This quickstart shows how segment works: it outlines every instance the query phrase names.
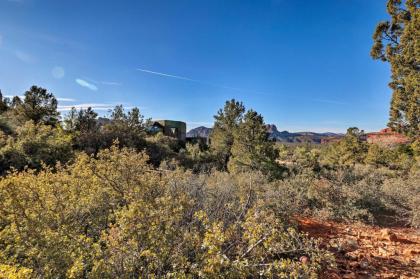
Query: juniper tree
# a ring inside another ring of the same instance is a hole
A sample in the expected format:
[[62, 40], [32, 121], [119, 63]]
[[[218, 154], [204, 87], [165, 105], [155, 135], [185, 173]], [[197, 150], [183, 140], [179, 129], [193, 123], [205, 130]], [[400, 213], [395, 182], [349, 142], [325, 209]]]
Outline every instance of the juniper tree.
[[326, 155], [327, 159], [327, 163], [334, 165], [353, 165], [357, 163], [362, 163], [365, 159], [368, 150], [368, 146], [366, 142], [362, 140], [365, 135], [363, 130], [360, 130], [356, 127], [352, 127], [347, 129], [346, 135], [339, 141], [335, 143], [330, 146]]

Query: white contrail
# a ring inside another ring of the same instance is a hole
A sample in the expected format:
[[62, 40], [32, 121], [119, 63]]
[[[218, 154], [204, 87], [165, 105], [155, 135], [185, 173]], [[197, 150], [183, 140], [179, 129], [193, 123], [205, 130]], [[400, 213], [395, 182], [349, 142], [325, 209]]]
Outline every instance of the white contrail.
[[137, 68], [137, 70], [143, 72], [156, 75], [168, 77], [184, 80], [195, 82], [202, 83], [201, 81], [185, 77], [174, 75], [158, 72], [148, 70], [139, 68]]
[[[238, 92], [256, 94], [260, 95], [273, 96], [273, 94], [257, 91], [252, 91], [239, 88], [231, 87], [222, 85], [200, 80], [198, 80], [186, 77], [170, 74], [166, 73], [158, 72], [140, 68], [137, 68], [137, 70], [146, 73], [155, 75], [183, 80], [197, 83], [209, 86], [220, 88], [237, 91]], [[346, 105], [346, 103], [341, 101], [336, 100], [320, 99], [310, 99], [313, 101], [317, 102], [333, 104], [338, 105]]]
[[233, 90], [240, 92], [258, 94], [266, 95], [266, 93], [260, 92], [250, 91], [238, 88], [232, 87], [216, 84], [210, 82], [199, 80], [194, 79], [186, 77], [159, 72], [149, 70], [140, 68], [135, 69], [139, 71], [160, 76], [172, 78], [198, 83], [210, 86], [215, 87], [226, 89]]

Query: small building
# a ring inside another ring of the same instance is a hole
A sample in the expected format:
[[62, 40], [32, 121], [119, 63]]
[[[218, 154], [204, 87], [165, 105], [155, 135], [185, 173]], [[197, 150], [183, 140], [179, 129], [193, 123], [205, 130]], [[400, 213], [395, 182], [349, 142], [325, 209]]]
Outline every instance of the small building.
[[383, 129], [378, 132], [367, 133], [366, 136], [366, 141], [371, 144], [376, 144], [386, 146], [391, 146], [401, 144], [406, 144], [410, 142], [409, 138], [399, 133], [393, 131], [389, 128], [384, 128], [386, 129]]
[[156, 133], [159, 132], [163, 133], [166, 136], [177, 138], [179, 140], [184, 143], [186, 142], [186, 123], [181, 121], [167, 120], [155, 120], [157, 121], [153, 121], [153, 123], [150, 129], [151, 131]]

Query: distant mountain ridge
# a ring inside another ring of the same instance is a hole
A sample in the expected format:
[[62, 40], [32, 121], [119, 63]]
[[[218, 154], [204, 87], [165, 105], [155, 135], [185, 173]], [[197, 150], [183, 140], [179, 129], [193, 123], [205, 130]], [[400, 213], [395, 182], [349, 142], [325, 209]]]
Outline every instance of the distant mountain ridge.
[[195, 128], [188, 131], [186, 136], [190, 138], [196, 138], [198, 137], [203, 138], [208, 138], [210, 135], [213, 129], [211, 128], [209, 128], [202, 126]]
[[[274, 141], [288, 143], [320, 143], [327, 142], [332, 139], [341, 138], [344, 134], [327, 132], [323, 133], [307, 132], [301, 132], [291, 133], [287, 131], [278, 131], [276, 125], [272, 124], [266, 124], [267, 128], [268, 138]], [[204, 138], [208, 138], [212, 132], [212, 128], [209, 128], [202, 126], [192, 129], [187, 133], [187, 137], [192, 138], [199, 137]]]
[[323, 133], [307, 132], [299, 132], [291, 133], [287, 131], [278, 131], [276, 126], [273, 124], [267, 124], [267, 131], [269, 134], [269, 139], [274, 140], [279, 142], [292, 143], [321, 143], [329, 141], [331, 139], [341, 138], [344, 134], [327, 132]]

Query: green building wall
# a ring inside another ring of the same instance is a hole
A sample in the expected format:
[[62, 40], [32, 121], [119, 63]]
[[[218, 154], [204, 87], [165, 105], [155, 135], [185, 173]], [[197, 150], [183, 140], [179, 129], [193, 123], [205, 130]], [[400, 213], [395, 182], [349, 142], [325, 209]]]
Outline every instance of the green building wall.
[[167, 120], [156, 120], [155, 122], [159, 123], [164, 128], [163, 132], [165, 135], [175, 137], [181, 141], [184, 142], [186, 141], [186, 123], [181, 121]]

